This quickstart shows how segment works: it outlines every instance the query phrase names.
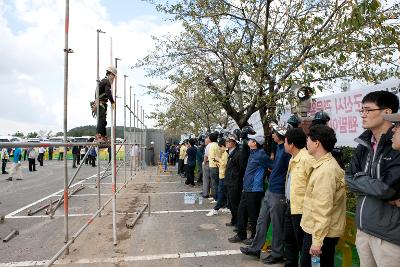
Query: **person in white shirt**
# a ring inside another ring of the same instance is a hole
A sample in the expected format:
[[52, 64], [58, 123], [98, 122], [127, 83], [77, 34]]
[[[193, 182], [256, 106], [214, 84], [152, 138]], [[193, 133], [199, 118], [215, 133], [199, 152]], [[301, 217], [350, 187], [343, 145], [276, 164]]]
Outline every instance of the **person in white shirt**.
[[44, 147], [39, 147], [39, 151], [38, 160], [40, 164], [40, 166], [43, 166], [44, 154], [46, 150]]

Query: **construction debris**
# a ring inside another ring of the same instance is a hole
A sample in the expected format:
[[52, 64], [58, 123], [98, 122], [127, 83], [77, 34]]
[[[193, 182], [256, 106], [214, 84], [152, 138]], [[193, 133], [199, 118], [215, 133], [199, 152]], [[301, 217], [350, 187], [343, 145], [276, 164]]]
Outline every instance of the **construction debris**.
[[19, 231], [14, 229], [14, 230], [11, 231], [3, 240], [3, 242], [7, 242], [13, 238], [14, 236], [19, 235]]

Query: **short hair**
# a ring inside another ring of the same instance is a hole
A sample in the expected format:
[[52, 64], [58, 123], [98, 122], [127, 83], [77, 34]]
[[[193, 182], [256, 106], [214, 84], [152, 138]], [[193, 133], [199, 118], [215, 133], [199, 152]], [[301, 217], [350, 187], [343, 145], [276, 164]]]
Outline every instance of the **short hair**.
[[336, 135], [333, 129], [328, 126], [324, 125], [315, 125], [310, 127], [308, 137], [313, 141], [319, 141], [323, 147], [326, 151], [331, 152], [333, 149], [337, 141]]
[[188, 142], [189, 142], [191, 146], [194, 146], [196, 142], [196, 140], [192, 138], [190, 138]]
[[288, 144], [294, 144], [295, 147], [299, 149], [301, 149], [305, 147], [306, 145], [307, 138], [302, 128], [294, 128], [287, 131], [285, 136]]
[[209, 137], [210, 141], [213, 142], [217, 142], [218, 136], [219, 135], [218, 132], [214, 132], [210, 134]]
[[221, 146], [219, 147], [224, 146], [225, 146], [225, 144], [226, 140], [223, 138], [221, 138], [218, 142], [218, 146]]
[[382, 91], [375, 91], [371, 92], [364, 96], [363, 100], [362, 98], [362, 103], [374, 103], [381, 109], [383, 109], [388, 108], [392, 110], [392, 113], [397, 113], [399, 108], [399, 101], [398, 97], [394, 94], [390, 92], [381, 90]]

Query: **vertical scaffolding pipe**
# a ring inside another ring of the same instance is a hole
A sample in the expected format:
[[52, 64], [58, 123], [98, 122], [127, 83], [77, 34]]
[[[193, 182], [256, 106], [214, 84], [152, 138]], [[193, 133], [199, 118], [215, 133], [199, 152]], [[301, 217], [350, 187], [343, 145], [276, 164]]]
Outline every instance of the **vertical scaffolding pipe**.
[[[117, 88], [117, 77], [115, 77], [114, 85], [115, 99], [115, 106], [114, 111], [111, 107], [112, 114], [111, 119], [112, 119], [111, 126], [112, 124], [111, 131], [111, 141], [112, 161], [112, 211], [113, 233], [113, 245], [117, 245], [116, 223], [116, 164], [116, 150], [115, 141], [116, 117], [116, 110]], [[117, 64], [120, 59], [116, 58], [115, 59], [115, 67], [117, 70]]]
[[[96, 90], [96, 99], [99, 99], [99, 86], [100, 82], [99, 65], [99, 37], [100, 33], [106, 33], [101, 30], [102, 29], [97, 29], [97, 62], [96, 71], [97, 69], [96, 78], [97, 87]], [[101, 198], [100, 179], [100, 151], [99, 147], [96, 147], [97, 159], [97, 179], [96, 183], [98, 190], [98, 209], [100, 209], [101, 205]], [[99, 123], [99, 109], [100, 111], [99, 101], [97, 101], [97, 126]], [[101, 211], [98, 216], [101, 217]]]
[[[133, 141], [134, 146], [133, 147], [135, 146], [137, 141], [135, 140], [137, 140], [136, 135], [136, 114], [135, 116], [136, 108], [136, 94], [134, 94], [134, 102], [133, 100], [134, 104], [133, 108], [134, 122], [134, 128], [133, 139], [134, 143]], [[136, 166], [134, 160], [133, 162], [131, 157], [131, 164], [133, 165], [135, 173], [136, 175]], [[132, 155], [131, 156], [132, 158]]]
[[[124, 133], [124, 142], [126, 143], [126, 109], [126, 78], [129, 76], [125, 75], [124, 76], [124, 129], [123, 127]], [[126, 184], [127, 180], [126, 175], [127, 170], [126, 166], [127, 160], [126, 162], [127, 154], [126, 148], [124, 145], [124, 182], [126, 187]]]
[[[68, 92], [68, 58], [70, 50], [68, 46], [69, 21], [69, 0], [66, 0], [65, 21], [65, 37], [64, 60], [64, 143], [67, 143], [67, 114]], [[64, 151], [64, 227], [65, 235], [64, 242], [67, 243], [69, 238], [68, 233], [69, 235], [68, 224], [68, 172], [67, 161], [67, 147], [63, 147]], [[69, 253], [69, 248], [64, 252], [67, 256]]]
[[[131, 126], [132, 118], [132, 112], [129, 112], [130, 119], [129, 120], [129, 130], [130, 142], [131, 144], [133, 139], [132, 136], [132, 124]], [[130, 86], [129, 99], [129, 107], [132, 111], [132, 86]], [[132, 173], [133, 167], [132, 169], [131, 159], [130, 155], [128, 155], [130, 162], [130, 176], [132, 180]], [[125, 150], [127, 147], [128, 146], [125, 146]]]
[[145, 143], [146, 141], [144, 137], [144, 132], [143, 115], [143, 108], [144, 107], [140, 106], [140, 120], [142, 123], [142, 147], [141, 151], [142, 157], [140, 161], [140, 162], [145, 161], [145, 146], [146, 148]]
[[[141, 144], [141, 132], [139, 126], [140, 121], [139, 117], [140, 119], [139, 110], [139, 100], [137, 100], [137, 104], [136, 107], [137, 109], [136, 114], [137, 120], [138, 136], [138, 142], [136, 142], [140, 145], [138, 145], [139, 153], [140, 153], [141, 149], [140, 150]], [[139, 155], [137, 164], [138, 170], [140, 166], [139, 162], [140, 164], [140, 157], [141, 155], [139, 154]]]

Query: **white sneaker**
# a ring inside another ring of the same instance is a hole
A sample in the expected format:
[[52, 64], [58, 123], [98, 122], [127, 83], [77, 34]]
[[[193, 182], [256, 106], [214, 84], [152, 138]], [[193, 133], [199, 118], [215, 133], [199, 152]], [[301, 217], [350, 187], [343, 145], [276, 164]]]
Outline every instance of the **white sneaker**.
[[213, 209], [208, 213], [205, 215], [208, 217], [212, 217], [210, 216], [218, 215], [218, 211]]
[[210, 200], [214, 200], [214, 198], [212, 197], [210, 197], [206, 199]]
[[231, 213], [229, 209], [227, 208], [222, 208], [219, 210], [223, 213]]
[[216, 200], [212, 200], [210, 203], [210, 204], [214, 204], [218, 202]]

